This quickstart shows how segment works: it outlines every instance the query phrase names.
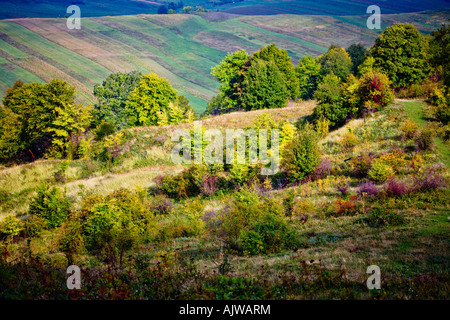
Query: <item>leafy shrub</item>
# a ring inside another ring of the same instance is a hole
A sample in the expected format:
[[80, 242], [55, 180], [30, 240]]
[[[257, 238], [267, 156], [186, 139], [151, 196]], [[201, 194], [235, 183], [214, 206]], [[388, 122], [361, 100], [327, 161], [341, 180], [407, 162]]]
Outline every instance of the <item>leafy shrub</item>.
[[25, 220], [24, 224], [24, 228], [26, 236], [33, 237], [39, 236], [46, 228], [47, 224], [45, 220], [40, 216], [35, 215], [31, 215]]
[[389, 179], [386, 185], [386, 193], [388, 196], [392, 196], [396, 197], [401, 196], [408, 193], [410, 191], [408, 185], [407, 185], [403, 182], [395, 178], [391, 178], [393, 179]]
[[125, 252], [147, 239], [147, 226], [151, 221], [151, 216], [148, 210], [148, 203], [138, 193], [125, 189], [119, 189], [106, 196], [87, 197], [83, 202], [80, 218], [83, 222], [82, 227], [86, 248], [90, 251], [104, 253], [112, 264], [118, 263], [121, 264]]
[[226, 240], [228, 245], [233, 249], [242, 250], [241, 243], [242, 245], [241, 236], [245, 231], [252, 230], [257, 231], [253, 227], [256, 221], [265, 214], [273, 215], [279, 217], [285, 217], [285, 208], [283, 204], [283, 199], [265, 197], [261, 198], [256, 190], [246, 187], [247, 188], [242, 188], [234, 194], [234, 199], [233, 203], [219, 214], [218, 218], [220, 222], [219, 234]]
[[242, 245], [243, 252], [248, 255], [273, 253], [280, 252], [285, 249], [294, 247], [296, 243], [296, 234], [287, 223], [284, 217], [268, 213], [264, 213], [260, 218], [255, 221], [250, 230], [243, 231], [240, 236]]
[[385, 208], [380, 206], [375, 206], [377, 207], [372, 208], [368, 214], [367, 221], [368, 225], [373, 227], [390, 226], [397, 226], [405, 224], [405, 220], [403, 216], [393, 211], [389, 211]]
[[296, 196], [295, 192], [291, 189], [292, 190], [289, 190], [283, 198], [283, 204], [285, 215], [286, 216], [290, 216], [293, 214], [295, 199], [296, 201]]
[[389, 79], [385, 74], [374, 71], [372, 71], [363, 75], [359, 81], [358, 94], [361, 103], [369, 104], [376, 107], [379, 111], [385, 107], [393, 101], [393, 95], [391, 87], [390, 88], [391, 83]]
[[71, 205], [65, 194], [60, 191], [60, 189], [46, 185], [42, 185], [38, 187], [37, 194], [30, 203], [29, 210], [29, 215], [36, 215], [43, 218], [47, 222], [47, 227], [51, 229], [60, 226], [64, 221], [71, 210]]
[[160, 241], [167, 241], [182, 237], [192, 237], [201, 235], [205, 227], [205, 223], [202, 219], [203, 217], [204, 205], [199, 200], [186, 201], [181, 208], [177, 211], [177, 214], [169, 215], [163, 220], [157, 235], [156, 239]]
[[353, 169], [353, 173], [356, 177], [361, 178], [362, 178], [366, 177], [372, 165], [372, 164], [374, 157], [372, 154], [368, 154], [364, 153], [362, 155], [355, 157], [351, 157], [353, 158], [349, 161]]
[[189, 231], [187, 236], [199, 236], [205, 227], [205, 223], [202, 219], [204, 215], [204, 210], [205, 206], [199, 199], [195, 199], [190, 201], [185, 202], [179, 211], [180, 214], [186, 217], [188, 221]]
[[238, 277], [235, 278], [221, 275], [214, 278], [214, 281], [212, 290], [216, 298], [222, 300], [229, 300], [233, 299], [244, 300], [248, 300], [261, 299], [264, 293], [262, 288], [255, 284], [253, 279]]
[[353, 196], [351, 199], [347, 200], [339, 198], [334, 202], [334, 208], [333, 212], [330, 212], [329, 214], [336, 217], [343, 216], [352, 216], [359, 213], [359, 207], [357, 203], [355, 201], [356, 196]]
[[96, 140], [101, 140], [115, 132], [115, 126], [112, 124], [108, 122], [102, 121], [93, 131], [94, 135]]
[[[207, 171], [207, 167], [204, 165], [195, 165], [177, 175], [173, 175], [157, 176], [154, 180], [157, 190], [173, 198], [187, 198], [199, 195], [205, 186], [205, 181], [210, 175]], [[214, 188], [218, 187], [214, 184], [209, 186], [210, 188]], [[215, 178], [214, 183], [218, 182]]]
[[70, 220], [64, 223], [59, 230], [58, 239], [58, 248], [65, 254], [67, 261], [68, 265], [72, 265], [74, 262], [75, 255], [84, 253], [85, 247], [85, 238], [83, 234], [83, 223], [78, 216], [73, 216]]
[[347, 152], [352, 151], [357, 144], [358, 144], [358, 140], [354, 133], [350, 130], [341, 138], [341, 139], [339, 142], [343, 150]]
[[402, 125], [401, 129], [403, 137], [403, 139], [408, 140], [410, 140], [414, 138], [419, 128], [417, 124], [413, 121], [410, 119], [409, 119]]
[[403, 99], [408, 98], [424, 98], [428, 96], [437, 89], [437, 83], [432, 80], [428, 79], [427, 80], [420, 83], [414, 83], [406, 87], [402, 87], [396, 90], [395, 89], [395, 93], [396, 97]]
[[19, 235], [23, 228], [22, 222], [13, 215], [7, 215], [0, 223], [0, 236], [5, 237], [11, 241], [12, 241], [14, 237]]
[[430, 128], [426, 128], [419, 131], [416, 140], [417, 147], [421, 150], [430, 150], [433, 145], [433, 132]]
[[433, 190], [437, 189], [444, 188], [448, 185], [447, 184], [445, 180], [439, 173], [432, 170], [427, 170], [423, 175], [422, 177], [416, 179], [415, 184], [415, 189], [418, 190], [422, 191]]
[[377, 186], [371, 181], [367, 182], [366, 182], [359, 185], [357, 189], [357, 192], [359, 196], [368, 196], [370, 197], [375, 196], [378, 194], [379, 190]]
[[92, 146], [93, 140], [94, 139], [92, 135], [87, 135], [86, 137], [82, 138], [81, 139], [77, 148], [77, 154], [79, 159], [85, 158], [89, 158], [91, 154], [92, 150]]
[[313, 206], [311, 202], [306, 198], [296, 198], [293, 204], [292, 215], [300, 219], [304, 222], [306, 222], [311, 214], [313, 210]]
[[329, 120], [324, 117], [322, 117], [317, 120], [315, 125], [315, 129], [318, 134], [320, 138], [322, 138], [326, 137], [329, 132], [330, 122]]
[[332, 165], [330, 160], [325, 158], [326, 159], [322, 159], [319, 164], [313, 172], [311, 176], [314, 178], [312, 179], [323, 179], [327, 177], [327, 175], [331, 172], [332, 166]]
[[399, 148], [398, 147], [394, 147], [390, 152], [380, 155], [376, 161], [381, 162], [391, 167], [395, 172], [399, 172], [402, 167], [406, 165], [405, 155], [403, 151]]
[[341, 194], [344, 197], [348, 194], [349, 190], [349, 185], [347, 180], [340, 180], [337, 185], [337, 189]]
[[242, 164], [233, 164], [230, 170], [230, 175], [232, 180], [236, 186], [241, 185], [250, 180], [251, 178], [251, 171], [248, 165]]
[[388, 178], [393, 176], [394, 174], [394, 170], [388, 165], [384, 163], [378, 159], [376, 159], [372, 164], [372, 165], [369, 171], [368, 170], [368, 175], [370, 179], [376, 182], [381, 183], [385, 182]]
[[264, 243], [263, 236], [261, 235], [257, 232], [253, 230], [243, 230], [240, 236], [243, 251], [245, 255], [256, 255], [261, 253], [264, 249]]
[[152, 205], [150, 206], [150, 210], [155, 214], [166, 215], [172, 212], [173, 210], [173, 202], [169, 199], [164, 196], [160, 195], [158, 195], [153, 198]]
[[435, 108], [434, 115], [438, 121], [439, 120], [441, 122], [445, 125], [447, 125], [449, 123], [450, 119], [450, 106], [449, 108], [450, 103], [448, 104], [444, 104], [439, 106]]
[[297, 181], [302, 179], [306, 176], [314, 171], [320, 162], [320, 154], [318, 144], [318, 138], [316, 133], [310, 125], [306, 125], [303, 129], [299, 131], [293, 141], [290, 142], [286, 147], [282, 155], [282, 162], [281, 166], [286, 170], [288, 177], [291, 181]]
[[428, 98], [428, 102], [435, 106], [442, 106], [447, 105], [447, 103], [445, 95], [443, 91], [444, 90], [442, 90], [438, 88], [434, 88], [430, 93]]

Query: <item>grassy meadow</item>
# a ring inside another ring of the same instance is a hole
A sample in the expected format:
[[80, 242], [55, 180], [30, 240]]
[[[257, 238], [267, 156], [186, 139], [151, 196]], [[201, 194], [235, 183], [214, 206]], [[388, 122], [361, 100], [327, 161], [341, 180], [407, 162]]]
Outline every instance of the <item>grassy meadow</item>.
[[[362, 119], [353, 120], [343, 127], [330, 133], [320, 141], [322, 159], [330, 163], [330, 173], [325, 177], [290, 186], [273, 186], [263, 192], [269, 199], [294, 199], [295, 214], [290, 217], [289, 224], [299, 233], [298, 249], [263, 255], [248, 255], [225, 249], [214, 220], [236, 199], [236, 193], [228, 192], [188, 199], [170, 200], [174, 210], [157, 218], [157, 240], [137, 248], [125, 256], [123, 266], [117, 269], [105, 265], [100, 256], [81, 254], [73, 259], [83, 270], [83, 289], [68, 291], [64, 288], [66, 259], [56, 244], [60, 236], [57, 231], [46, 231], [26, 244], [19, 242], [10, 244], [8, 260], [19, 257], [24, 247], [32, 259], [26, 264], [5, 265], [5, 274], [37, 272], [39, 280], [45, 279], [45, 289], [30, 275], [28, 284], [11, 279], [11, 287], [4, 293], [10, 298], [31, 284], [30, 295], [45, 298], [96, 299], [100, 297], [107, 299], [387, 299], [448, 299], [449, 285], [449, 189], [425, 189], [419, 192], [389, 194], [389, 183], [376, 183], [376, 193], [360, 193], [362, 180], [356, 176], [348, 159], [364, 154], [389, 154], [401, 150], [396, 177], [405, 184], [415, 180], [419, 171], [414, 141], [403, 138], [402, 129], [410, 119], [420, 126], [429, 126], [433, 122], [424, 116], [428, 108], [426, 102], [397, 100], [384, 110]], [[52, 183], [65, 191], [73, 208], [80, 209], [87, 196], [105, 196], [122, 188], [134, 190], [152, 205], [160, 200], [152, 192], [155, 177], [161, 174], [177, 174], [186, 167], [172, 165], [170, 135], [175, 126], [161, 127], [142, 127], [123, 130], [127, 147], [111, 164], [88, 159], [69, 161], [63, 180], [57, 173], [63, 161], [41, 160], [29, 164], [4, 168], [0, 171], [1, 215], [17, 214], [20, 218], [26, 216], [29, 202], [42, 182]], [[303, 102], [279, 109], [232, 113], [203, 119], [203, 127], [222, 129], [250, 126], [263, 112], [269, 114], [275, 121], [286, 120], [293, 124], [310, 115], [315, 106], [315, 102]], [[422, 166], [436, 169], [448, 180], [448, 144], [437, 141], [431, 150], [419, 152]], [[183, 209], [193, 207], [204, 222], [202, 232], [196, 236], [181, 233], [176, 237], [178, 225], [173, 226], [174, 221], [183, 221]], [[382, 276], [382, 289], [370, 291], [365, 285], [368, 265], [380, 265]], [[388, 209], [390, 220], [380, 220], [374, 212]], [[349, 132], [353, 136], [352, 145], [347, 143]], [[192, 124], [177, 125], [188, 129]]]

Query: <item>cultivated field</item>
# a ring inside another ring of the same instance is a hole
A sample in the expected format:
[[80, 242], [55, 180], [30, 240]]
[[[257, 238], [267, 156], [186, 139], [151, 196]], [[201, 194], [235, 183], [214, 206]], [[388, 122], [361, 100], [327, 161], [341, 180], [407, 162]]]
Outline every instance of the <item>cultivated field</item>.
[[[186, 95], [197, 113], [204, 111], [209, 100], [216, 94], [219, 85], [210, 75], [211, 68], [219, 63], [227, 54], [243, 48], [252, 53], [264, 45], [275, 43], [278, 47], [286, 49], [295, 62], [306, 54], [317, 56], [326, 51], [329, 45], [334, 44], [346, 47], [355, 42], [360, 42], [369, 47], [377, 36], [377, 32], [368, 30], [365, 25], [366, 16], [348, 16], [336, 17], [317, 15], [236, 16], [223, 13], [211, 12], [204, 15], [147, 15], [82, 18], [82, 30], [68, 30], [65, 19], [20, 19], [0, 21], [0, 96], [19, 79], [25, 82], [46, 82], [55, 78], [63, 79], [77, 88], [79, 101], [86, 104], [95, 102], [92, 93], [94, 85], [103, 81], [110, 73], [137, 70], [145, 73], [154, 72], [168, 79], [180, 93]], [[447, 20], [447, 13], [433, 12], [383, 15], [383, 23], [390, 24], [397, 21], [414, 23], [419, 30], [426, 34]]]

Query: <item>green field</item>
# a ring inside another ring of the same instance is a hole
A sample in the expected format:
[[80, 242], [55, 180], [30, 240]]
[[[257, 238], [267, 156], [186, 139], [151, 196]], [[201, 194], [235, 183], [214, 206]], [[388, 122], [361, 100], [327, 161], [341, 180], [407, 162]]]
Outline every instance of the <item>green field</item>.
[[[178, 91], [188, 97], [197, 113], [204, 111], [209, 100], [217, 93], [219, 84], [210, 75], [211, 68], [220, 62], [227, 54], [243, 48], [252, 53], [264, 45], [274, 43], [279, 47], [287, 50], [295, 63], [306, 54], [317, 56], [325, 51], [329, 45], [334, 44], [346, 47], [355, 42], [362, 43], [369, 48], [379, 33], [366, 29], [364, 16], [335, 17], [319, 15], [303, 16], [293, 15], [237, 16], [211, 12], [205, 15], [146, 15], [82, 18], [82, 30], [68, 30], [65, 19], [20, 19], [0, 21], [0, 96], [17, 80], [28, 82], [46, 82], [56, 78], [62, 78], [77, 88], [79, 102], [86, 104], [95, 102], [92, 93], [94, 85], [103, 81], [110, 73], [137, 70], [145, 73], [154, 72], [168, 79]], [[427, 34], [446, 21], [448, 14], [444, 12], [383, 15], [384, 26], [399, 22], [413, 22], [421, 32]]]
[[390, 14], [442, 9], [450, 7], [448, 1], [444, 0], [414, 1], [405, 0], [387, 1], [342, 0], [338, 1], [330, 0], [318, 0], [314, 1], [304, 0], [185, 0], [181, 1], [177, 0], [113, 0], [109, 1], [93, 0], [3, 0], [0, 9], [0, 19], [25, 18], [63, 18], [66, 14], [66, 9], [71, 3], [79, 6], [83, 16], [88, 17], [146, 14], [156, 14], [159, 7], [163, 5], [168, 6], [171, 1], [176, 5], [176, 12], [180, 14], [185, 6], [195, 7], [199, 6], [212, 11], [220, 11], [237, 14], [244, 15], [306, 14], [323, 15], [358, 15], [365, 14], [369, 5], [376, 5], [380, 6], [383, 14]]

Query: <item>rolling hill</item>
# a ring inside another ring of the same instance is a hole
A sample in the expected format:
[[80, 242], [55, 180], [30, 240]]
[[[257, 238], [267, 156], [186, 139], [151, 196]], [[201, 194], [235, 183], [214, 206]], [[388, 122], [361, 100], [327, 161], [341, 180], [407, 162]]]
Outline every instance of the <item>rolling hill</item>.
[[[210, 74], [210, 70], [224, 58], [226, 54], [243, 48], [252, 53], [264, 45], [272, 43], [287, 50], [295, 63], [306, 54], [317, 56], [326, 51], [330, 43], [346, 47], [352, 43], [360, 42], [367, 47], [371, 46], [378, 33], [365, 28], [366, 16], [282, 15], [244, 16], [215, 12], [202, 15], [151, 15], [117, 16], [83, 18], [81, 30], [68, 30], [65, 19], [32, 19], [26, 18], [0, 21], [0, 96], [19, 79], [25, 82], [46, 82], [55, 78], [62, 78], [77, 88], [79, 101], [85, 104], [94, 103], [93, 86], [103, 81], [110, 73], [137, 70], [145, 73], [154, 72], [167, 78], [181, 94], [186, 95], [197, 112], [204, 111], [209, 100], [216, 94], [219, 85]], [[413, 22], [422, 33], [429, 33], [448, 19], [448, 11], [383, 15], [383, 28], [396, 22]]]
[[80, 7], [82, 16], [89, 17], [146, 14], [156, 14], [160, 6], [168, 6], [170, 2], [174, 3], [177, 14], [181, 12], [185, 6], [199, 6], [212, 11], [220, 11], [243, 15], [297, 14], [302, 15], [308, 14], [321, 15], [358, 15], [365, 14], [368, 5], [378, 5], [381, 9], [383, 14], [393, 14], [450, 8], [449, 2], [445, 0], [417, 1], [405, 0], [390, 1], [340, 0], [318, 0], [314, 1], [302, 0], [181, 0], [113, 0], [109, 1], [91, 0], [2, 0], [0, 8], [0, 19], [27, 18], [63, 18], [66, 14], [67, 7], [73, 4]]

